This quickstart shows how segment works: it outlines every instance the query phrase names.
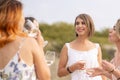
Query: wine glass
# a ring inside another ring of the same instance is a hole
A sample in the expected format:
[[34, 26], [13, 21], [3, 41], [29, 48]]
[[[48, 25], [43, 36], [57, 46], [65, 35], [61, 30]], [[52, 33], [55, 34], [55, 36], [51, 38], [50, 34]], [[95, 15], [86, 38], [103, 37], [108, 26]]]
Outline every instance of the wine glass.
[[[83, 80], [90, 80], [90, 79], [86, 77], [90, 77], [86, 74], [86, 63], [88, 62], [84, 59], [80, 59], [80, 61], [83, 65], [83, 66], [85, 69], [83, 70], [78, 70], [78, 80], [82, 79]], [[81, 77], [81, 75], [82, 75], [82, 76]]]
[[45, 55], [46, 61], [48, 65], [48, 66], [52, 65], [55, 60], [55, 51], [47, 51]]
[[[84, 66], [84, 70], [78, 70], [78, 80], [82, 80], [80, 79], [85, 80], [92, 80], [92, 77], [89, 77], [88, 73], [87, 75], [87, 61], [88, 60], [84, 59], [79, 60], [82, 62]], [[82, 76], [81, 77], [81, 75], [82, 75]]]
[[23, 31], [29, 35], [27, 36], [34, 37], [37, 35], [39, 29], [37, 28], [33, 22], [28, 19], [28, 21], [27, 19], [25, 25], [24, 23], [24, 27]]

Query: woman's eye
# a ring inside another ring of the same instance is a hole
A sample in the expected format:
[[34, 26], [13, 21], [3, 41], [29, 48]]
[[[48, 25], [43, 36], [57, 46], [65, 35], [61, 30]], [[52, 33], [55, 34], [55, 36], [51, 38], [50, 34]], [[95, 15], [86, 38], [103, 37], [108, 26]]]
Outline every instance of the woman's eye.
[[113, 30], [116, 30], [116, 26], [113, 26]]
[[83, 26], [85, 23], [86, 22], [82, 22]]
[[80, 22], [76, 22], [76, 25], [83, 24], [81, 25], [85, 25], [85, 22], [81, 22], [80, 24]]
[[76, 22], [76, 25], [79, 25], [79, 22]]

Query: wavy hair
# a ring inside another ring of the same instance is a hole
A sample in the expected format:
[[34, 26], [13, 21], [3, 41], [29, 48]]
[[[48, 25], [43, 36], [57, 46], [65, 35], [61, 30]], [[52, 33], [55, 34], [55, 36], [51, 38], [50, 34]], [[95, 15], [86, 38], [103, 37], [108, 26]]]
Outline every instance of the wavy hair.
[[26, 36], [22, 31], [20, 28], [20, 26], [21, 16], [23, 15], [22, 12], [22, 7], [23, 9], [22, 3], [17, 0], [0, 0], [0, 47], [2, 47], [6, 44], [16, 39], [17, 36]]

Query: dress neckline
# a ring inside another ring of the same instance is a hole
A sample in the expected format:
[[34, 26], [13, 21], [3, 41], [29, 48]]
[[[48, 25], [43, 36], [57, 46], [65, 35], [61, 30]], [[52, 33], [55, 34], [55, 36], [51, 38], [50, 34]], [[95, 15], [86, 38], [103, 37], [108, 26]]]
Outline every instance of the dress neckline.
[[84, 52], [84, 53], [92, 51], [96, 49], [97, 47], [96, 45], [94, 48], [87, 50], [78, 50], [70, 47], [70, 43], [68, 43], [69, 48], [75, 51], [80, 52]]

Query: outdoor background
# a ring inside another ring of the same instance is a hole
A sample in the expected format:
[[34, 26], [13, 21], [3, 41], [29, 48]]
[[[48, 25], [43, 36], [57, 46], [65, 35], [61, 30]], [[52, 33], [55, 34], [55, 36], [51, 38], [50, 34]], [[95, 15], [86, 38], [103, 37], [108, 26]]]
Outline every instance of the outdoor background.
[[[75, 37], [75, 32], [73, 24], [71, 24], [63, 22], [56, 22], [58, 23], [54, 23], [50, 25], [46, 23], [40, 23], [40, 29], [44, 38], [44, 39], [48, 41], [48, 43], [46, 47], [44, 49], [45, 53], [48, 50], [55, 51], [56, 53], [56, 57], [55, 61], [50, 67], [51, 72], [52, 76], [52, 80], [69, 80], [70, 77], [68, 76], [60, 78], [57, 75], [57, 71], [59, 59], [61, 49], [66, 42], [69, 42], [73, 40], [74, 38], [75, 40], [76, 35]], [[105, 29], [100, 31], [96, 31], [93, 37], [89, 39], [92, 41], [96, 43], [99, 43], [100, 45], [101, 46], [103, 59], [105, 59], [109, 61], [111, 61], [109, 60], [113, 57], [115, 49], [114, 45], [111, 44], [108, 40], [108, 30], [107, 28]]]
[[85, 13], [89, 14], [92, 17], [96, 27], [96, 30], [102, 31], [100, 30], [103, 29], [107, 27], [108, 28], [109, 26], [109, 28], [113, 26], [118, 18], [120, 18], [120, 9], [119, 11], [120, 5], [120, 0], [21, 0], [23, 3], [24, 11], [24, 15], [27, 16], [32, 16], [36, 18], [39, 22], [45, 22], [49, 24], [54, 24], [52, 23], [61, 21], [69, 23], [74, 23], [75, 18], [78, 14]]
[[116, 22], [119, 17], [120, 19], [120, 9], [119, 11], [120, 5], [120, 0], [21, 0], [23, 4], [24, 14], [24, 16], [30, 16], [35, 17], [38, 21], [40, 25], [40, 29], [42, 32], [44, 38], [49, 42], [47, 46], [44, 49], [45, 53], [48, 50], [52, 50], [56, 52], [56, 59], [54, 63], [50, 67], [52, 76], [52, 80], [69, 80], [69, 76], [63, 77], [64, 78], [59, 78], [57, 75], [57, 70], [59, 59], [59, 57], [61, 49], [66, 42], [69, 42], [75, 39], [75, 34], [73, 25], [76, 16], [82, 13], [86, 13], [90, 15], [92, 18], [94, 22], [96, 31], [94, 35], [90, 40], [100, 44], [101, 48], [102, 48], [103, 58], [104, 59], [110, 60], [113, 56], [115, 49], [114, 45], [110, 44], [108, 40], [108, 29], [112, 27]]

